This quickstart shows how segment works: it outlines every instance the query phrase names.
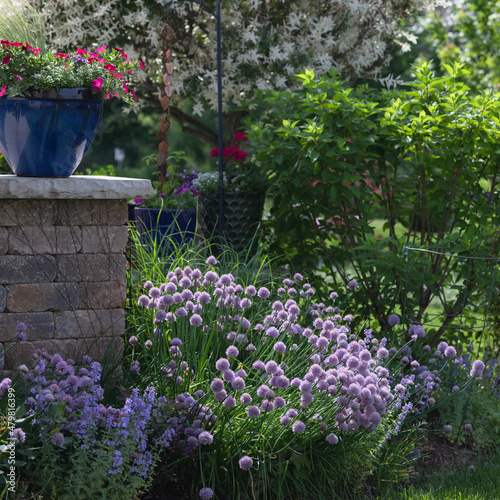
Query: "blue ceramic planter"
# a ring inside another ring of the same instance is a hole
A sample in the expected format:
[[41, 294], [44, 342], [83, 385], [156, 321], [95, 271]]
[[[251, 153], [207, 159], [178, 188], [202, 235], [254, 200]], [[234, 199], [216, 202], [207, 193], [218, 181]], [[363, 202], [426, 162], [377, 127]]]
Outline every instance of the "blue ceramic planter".
[[73, 174], [96, 135], [102, 115], [103, 103], [101, 94], [93, 94], [91, 90], [82, 88], [70, 88], [50, 91], [33, 91], [30, 97], [0, 97], [0, 150], [14, 173], [20, 176], [67, 177]]
[[167, 254], [171, 253], [184, 244], [189, 242], [194, 238], [196, 230], [196, 210], [179, 210], [159, 209], [143, 208], [135, 207], [134, 212], [137, 229], [139, 233], [141, 243], [148, 247], [156, 246], [163, 254]]

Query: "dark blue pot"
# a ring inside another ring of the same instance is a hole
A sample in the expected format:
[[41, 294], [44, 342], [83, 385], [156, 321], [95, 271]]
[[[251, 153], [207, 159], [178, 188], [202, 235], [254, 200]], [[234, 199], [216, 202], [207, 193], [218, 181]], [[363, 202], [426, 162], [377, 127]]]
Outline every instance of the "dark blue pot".
[[73, 174], [96, 135], [101, 120], [103, 105], [102, 94], [93, 94], [90, 89], [80, 88], [69, 88], [56, 91], [33, 91], [30, 97], [0, 97], [0, 150], [14, 173], [20, 176], [67, 177]]
[[181, 210], [159, 209], [143, 208], [135, 207], [134, 212], [136, 224], [141, 243], [149, 247], [155, 247], [159, 249], [161, 253], [168, 254], [173, 252], [178, 248], [189, 242], [194, 238], [196, 229], [196, 210]]

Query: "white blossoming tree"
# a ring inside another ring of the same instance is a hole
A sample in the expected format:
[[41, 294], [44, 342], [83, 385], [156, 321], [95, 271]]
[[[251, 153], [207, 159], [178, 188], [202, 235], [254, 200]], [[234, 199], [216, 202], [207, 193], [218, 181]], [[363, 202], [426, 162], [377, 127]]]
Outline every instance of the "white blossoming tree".
[[[293, 77], [305, 68], [313, 69], [317, 75], [335, 67], [345, 75], [367, 75], [375, 73], [387, 63], [396, 44], [402, 45], [409, 42], [402, 29], [403, 21], [413, 12], [422, 11], [435, 0], [287, 0], [222, 0], [223, 99], [225, 124], [230, 138], [240, 124], [256, 89], [288, 89], [295, 84]], [[160, 100], [165, 94], [162, 78], [167, 43], [166, 16], [163, 9], [165, 0], [34, 0], [34, 5], [46, 21], [50, 43], [61, 49], [78, 46], [87, 48], [92, 44], [118, 46], [135, 58], [140, 58], [146, 66], [141, 96], [145, 101], [161, 109]], [[175, 69], [172, 78], [173, 95], [169, 96], [171, 116], [181, 124], [184, 131], [197, 135], [217, 145], [217, 132], [201, 122], [199, 118], [205, 109], [216, 109], [216, 23], [214, 18], [196, 3], [174, 0], [165, 5], [173, 31], [172, 60]], [[193, 112], [187, 113], [180, 109], [188, 101]], [[215, 1], [208, 0], [207, 5], [215, 11]]]

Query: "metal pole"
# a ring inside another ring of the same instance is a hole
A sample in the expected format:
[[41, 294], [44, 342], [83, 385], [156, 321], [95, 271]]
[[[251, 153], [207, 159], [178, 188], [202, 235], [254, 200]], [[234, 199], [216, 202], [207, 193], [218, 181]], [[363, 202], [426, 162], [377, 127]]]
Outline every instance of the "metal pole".
[[219, 237], [222, 243], [224, 239], [224, 197], [223, 174], [223, 125], [222, 102], [222, 68], [221, 55], [222, 51], [221, 44], [221, 13], [220, 0], [216, 0], [216, 7], [217, 37], [217, 81], [218, 103], [218, 143], [219, 155], [218, 153], [219, 167]]

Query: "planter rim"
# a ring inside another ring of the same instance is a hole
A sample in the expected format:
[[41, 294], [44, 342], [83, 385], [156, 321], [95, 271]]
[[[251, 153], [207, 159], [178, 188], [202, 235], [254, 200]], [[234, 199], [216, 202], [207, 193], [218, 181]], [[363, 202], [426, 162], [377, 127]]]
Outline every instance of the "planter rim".
[[95, 92], [91, 89], [86, 87], [69, 87], [67, 88], [61, 88], [58, 90], [54, 88], [48, 91], [37, 89], [28, 89], [29, 96], [23, 96], [19, 95], [13, 96], [2, 96], [1, 99], [6, 100], [17, 100], [21, 101], [40, 100], [45, 100], [50, 99], [50, 100], [73, 101], [86, 101], [90, 100], [95, 101], [104, 101], [104, 96], [103, 92]]
[[162, 208], [142, 207], [135, 206], [134, 209], [135, 210], [161, 211], [178, 212], [196, 212], [196, 209], [180, 209]]

